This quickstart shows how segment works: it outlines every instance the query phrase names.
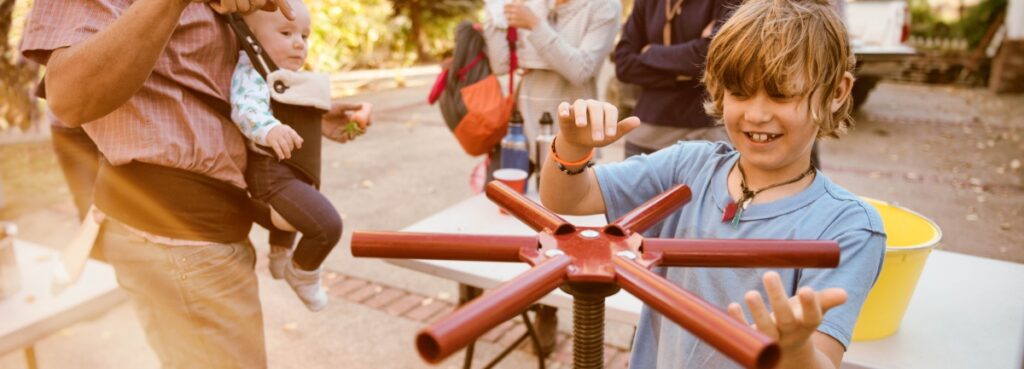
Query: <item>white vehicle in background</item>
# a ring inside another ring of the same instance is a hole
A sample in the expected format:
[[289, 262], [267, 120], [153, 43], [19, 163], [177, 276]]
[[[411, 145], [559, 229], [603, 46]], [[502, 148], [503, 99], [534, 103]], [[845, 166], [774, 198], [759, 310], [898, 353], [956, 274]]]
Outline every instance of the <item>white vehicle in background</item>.
[[[908, 59], [916, 54], [915, 49], [907, 45], [910, 29], [910, 15], [907, 0], [849, 0], [837, 6], [837, 10], [844, 16], [848, 32], [857, 61], [855, 72], [856, 80], [852, 93], [855, 110], [867, 99], [870, 92], [880, 80], [889, 77], [899, 77], [906, 66]], [[635, 105], [639, 90], [638, 86], [622, 83], [615, 78], [615, 69], [609, 57], [598, 76], [599, 99], [617, 104], [623, 112], [628, 114]]]
[[857, 61], [855, 73], [857, 79], [852, 92], [855, 110], [864, 102], [875, 85], [883, 78], [899, 76], [906, 66], [908, 59], [916, 54], [916, 50], [906, 44], [910, 31], [910, 16], [909, 7], [906, 0], [855, 0], [846, 2], [845, 15], [848, 32]]

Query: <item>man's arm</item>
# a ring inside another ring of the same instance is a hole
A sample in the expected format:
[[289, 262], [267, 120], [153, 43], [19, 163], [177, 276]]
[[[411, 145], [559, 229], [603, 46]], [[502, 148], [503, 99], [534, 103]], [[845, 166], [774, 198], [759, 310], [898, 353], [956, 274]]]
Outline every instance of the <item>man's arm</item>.
[[[101, 30], [70, 46], [54, 48], [46, 60], [47, 72], [45, 86], [50, 106], [57, 117], [71, 126], [77, 126], [105, 116], [126, 102], [146, 81], [167, 45], [186, 7], [195, 2], [205, 3], [211, 0], [138, 0], [131, 5], [111, 23]], [[286, 0], [236, 0], [225, 2], [215, 2], [219, 12], [235, 12], [250, 13], [261, 9], [267, 11], [280, 11], [290, 18], [295, 17]], [[82, 93], [82, 88], [87, 88], [90, 93]]]
[[[142, 85], [149, 76], [175, 28], [182, 13], [192, 0], [141, 0], [134, 3], [116, 20], [107, 28], [93, 35], [80, 43], [53, 51], [47, 63], [47, 75], [45, 83], [49, 105], [57, 117], [70, 126], [77, 126], [105, 116], [127, 101]], [[83, 86], [88, 86], [89, 93], [83, 93]]]
[[615, 48], [613, 53], [617, 78], [623, 82], [635, 84], [645, 87], [660, 88], [674, 87], [676, 75], [644, 65], [639, 60], [644, 47], [648, 45], [649, 41], [646, 36], [646, 16], [643, 10], [644, 1], [637, 1], [631, 14], [622, 29], [621, 39]]

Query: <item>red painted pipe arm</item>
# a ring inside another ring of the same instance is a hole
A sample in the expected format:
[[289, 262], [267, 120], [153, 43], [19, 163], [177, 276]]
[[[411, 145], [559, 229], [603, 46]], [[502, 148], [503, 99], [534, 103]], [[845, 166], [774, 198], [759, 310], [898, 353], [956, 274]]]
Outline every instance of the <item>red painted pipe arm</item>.
[[779, 349], [776, 343], [766, 336], [744, 324], [737, 321], [703, 300], [680, 288], [633, 261], [619, 257], [612, 257], [617, 276], [616, 282], [651, 307], [689, 331], [741, 365], [750, 368], [773, 368], [779, 358]]
[[690, 201], [691, 197], [691, 192], [688, 186], [684, 185], [679, 185], [669, 190], [662, 193], [611, 223], [626, 230], [630, 230], [636, 233], [642, 233], [651, 227], [655, 225]]
[[355, 231], [352, 237], [351, 248], [353, 256], [359, 257], [460, 260], [515, 262], [521, 261], [519, 257], [520, 249], [525, 246], [537, 246], [537, 236], [515, 236], [416, 233], [398, 232], [371, 232]]
[[745, 240], [725, 240], [705, 239], [701, 240], [683, 239], [668, 239], [646, 238], [643, 242], [642, 249], [644, 253], [661, 253], [661, 261], [659, 265], [670, 266], [715, 267], [793, 267], [816, 268], [833, 268], [839, 266], [840, 250], [837, 242], [833, 241]]
[[497, 181], [493, 181], [486, 186], [485, 191], [487, 197], [534, 230], [540, 232], [547, 229], [556, 234], [568, 233], [576, 229], [573, 225], [555, 213], [545, 208], [504, 184]]
[[436, 364], [464, 347], [489, 330], [520, 313], [532, 304], [562, 284], [567, 276], [567, 268], [570, 263], [570, 257], [560, 255], [543, 262], [526, 272], [473, 300], [444, 318], [429, 326], [419, 333], [416, 340], [417, 349], [424, 360]]

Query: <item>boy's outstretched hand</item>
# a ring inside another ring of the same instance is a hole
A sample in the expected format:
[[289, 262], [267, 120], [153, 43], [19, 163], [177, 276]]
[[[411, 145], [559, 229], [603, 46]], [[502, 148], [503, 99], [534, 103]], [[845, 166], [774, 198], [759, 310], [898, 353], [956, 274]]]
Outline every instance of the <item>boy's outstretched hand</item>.
[[[834, 367], [838, 367], [843, 351], [842, 344], [822, 333], [817, 333], [817, 329], [827, 311], [846, 302], [847, 293], [842, 288], [831, 288], [816, 292], [808, 287], [801, 287], [795, 296], [789, 298], [777, 272], [767, 272], [762, 278], [772, 311], [768, 310], [760, 294], [756, 291], [748, 291], [745, 296], [745, 301], [750, 310], [753, 321], [752, 327], [778, 342], [781, 352], [780, 368], [794, 367], [805, 368], [819, 368], [830, 362]], [[729, 315], [743, 323], [748, 324], [739, 303], [730, 303], [727, 309]]]
[[586, 149], [605, 146], [614, 142], [639, 126], [640, 122], [637, 117], [629, 117], [619, 121], [618, 110], [614, 105], [596, 100], [583, 100], [579, 99], [571, 104], [564, 102], [559, 105], [558, 110], [560, 129], [560, 136], [566, 143]]
[[277, 156], [278, 160], [290, 159], [292, 151], [296, 149], [301, 148], [303, 141], [301, 137], [292, 127], [282, 124], [280, 124], [271, 129], [267, 134], [265, 140], [268, 146], [272, 148]]

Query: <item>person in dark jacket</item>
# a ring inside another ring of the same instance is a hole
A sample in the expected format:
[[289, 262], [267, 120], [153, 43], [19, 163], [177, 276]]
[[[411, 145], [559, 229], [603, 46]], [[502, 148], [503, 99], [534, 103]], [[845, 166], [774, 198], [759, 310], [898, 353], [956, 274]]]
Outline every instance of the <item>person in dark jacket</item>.
[[682, 140], [702, 139], [712, 141], [729, 141], [723, 128], [715, 125], [703, 108], [706, 91], [700, 80], [703, 74], [706, 54], [713, 34], [739, 4], [741, 0], [637, 0], [630, 16], [623, 28], [620, 40], [613, 53], [618, 80], [638, 85], [642, 88], [634, 113], [643, 123], [625, 139], [625, 157], [653, 152]]

